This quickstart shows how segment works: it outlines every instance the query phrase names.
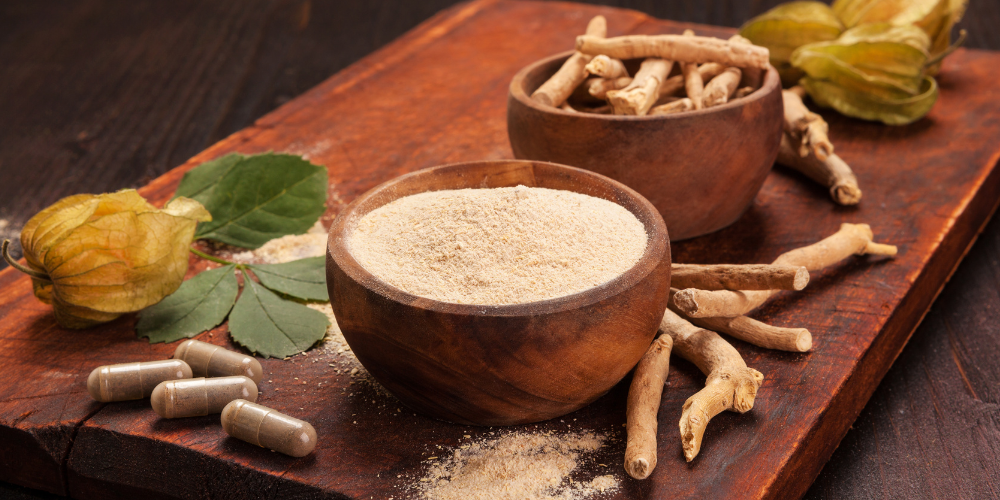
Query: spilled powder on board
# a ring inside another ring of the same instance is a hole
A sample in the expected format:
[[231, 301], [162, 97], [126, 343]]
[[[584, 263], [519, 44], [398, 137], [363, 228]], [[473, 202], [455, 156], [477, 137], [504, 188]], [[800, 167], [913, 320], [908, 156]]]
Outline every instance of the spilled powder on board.
[[319, 311], [326, 315], [330, 323], [325, 336], [317, 347], [327, 352], [332, 353], [341, 354], [353, 361], [352, 362], [357, 363], [357, 360], [338, 325], [330, 303], [309, 303], [306, 307]]
[[604, 445], [607, 436], [588, 433], [547, 433], [511, 432], [498, 438], [479, 441], [452, 451], [450, 456], [431, 461], [432, 465], [416, 487], [424, 500], [584, 500], [600, 494], [616, 491], [620, 485], [613, 475], [603, 475], [585, 480], [571, 480], [572, 474], [595, 452]]
[[288, 235], [270, 240], [258, 249], [238, 252], [231, 252], [227, 259], [237, 263], [258, 264], [272, 264], [283, 263], [305, 258], [322, 256], [326, 253], [327, 231], [319, 220], [305, 234], [297, 235]]
[[404, 197], [366, 214], [353, 229], [349, 242], [350, 252], [365, 269], [386, 282], [411, 294], [446, 302], [483, 305], [502, 305], [540, 301], [585, 291], [612, 280], [636, 264], [645, 250], [647, 238], [643, 224], [630, 212], [616, 203], [574, 192], [532, 187], [518, 186], [506, 188], [449, 190], [429, 192]]

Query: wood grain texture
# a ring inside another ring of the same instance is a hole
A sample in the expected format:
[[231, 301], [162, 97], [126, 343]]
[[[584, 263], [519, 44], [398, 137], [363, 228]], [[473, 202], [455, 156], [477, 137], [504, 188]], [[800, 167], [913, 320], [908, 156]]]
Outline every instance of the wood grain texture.
[[[319, 489], [324, 485], [306, 486], [295, 482], [302, 480], [304, 473], [317, 465], [308, 462], [292, 463], [253, 454], [257, 450], [240, 447], [238, 443], [228, 441], [218, 444], [214, 424], [207, 418], [170, 428], [155, 425], [155, 419], [144, 420], [146, 413], [153, 413], [141, 404], [133, 407], [80, 408], [79, 402], [72, 399], [82, 394], [64, 394], [77, 391], [70, 384], [58, 381], [73, 380], [74, 364], [87, 364], [87, 368], [100, 363], [101, 351], [116, 352], [116, 356], [143, 356], [143, 359], [154, 359], [171, 349], [158, 349], [138, 344], [130, 334], [129, 325], [116, 325], [112, 330], [84, 336], [82, 341], [53, 330], [55, 327], [47, 322], [44, 310], [34, 310], [30, 301], [25, 302], [24, 313], [36, 318], [30, 331], [4, 330], [2, 352], [15, 352], [29, 362], [41, 366], [65, 352], [79, 348], [88, 342], [104, 343], [104, 348], [94, 347], [93, 360], [83, 361], [83, 357], [69, 352], [61, 366], [72, 370], [60, 370], [62, 375], [31, 367], [17, 379], [25, 381], [20, 394], [7, 392], [7, 387], [1, 397], [0, 421], [5, 429], [13, 425], [15, 432], [2, 437], [4, 442], [29, 443], [37, 448], [34, 453], [27, 450], [9, 462], [3, 462], [5, 472], [13, 468], [22, 475], [12, 477], [20, 482], [33, 481], [33, 483], [50, 489], [62, 489], [59, 481], [60, 456], [74, 479], [69, 482], [76, 496], [107, 497], [115, 493], [128, 497], [129, 493], [142, 493], [145, 496], [156, 496], [148, 493], [149, 477], [141, 474], [157, 473], [164, 460], [179, 464], [179, 473], [187, 472], [191, 482], [182, 484], [179, 492], [198, 497], [211, 491], [247, 491], [247, 484], [255, 487], [252, 491], [268, 495], [296, 493], [315, 496], [339, 496]], [[886, 440], [871, 440], [871, 432], [846, 442], [842, 452], [837, 455], [829, 467], [829, 480], [821, 480], [810, 496], [824, 495], [839, 499], [847, 496], [897, 496], [899, 490], [930, 497], [933, 492], [949, 493], [970, 498], [982, 498], [990, 495], [989, 482], [983, 482], [983, 478], [996, 477], [996, 469], [978, 456], [987, 456], [991, 443], [997, 442], [990, 423], [990, 414], [996, 401], [988, 396], [981, 400], [961, 391], [931, 391], [933, 381], [941, 380], [947, 389], [965, 387], [961, 379], [978, 380], [977, 395], [989, 394], [988, 383], [995, 386], [992, 357], [985, 354], [997, 348], [992, 335], [996, 324], [991, 312], [997, 309], [996, 285], [991, 276], [995, 276], [995, 250], [980, 261], [984, 267], [975, 268], [963, 276], [960, 272], [955, 281], [960, 284], [951, 288], [971, 304], [953, 314], [963, 317], [961, 324], [966, 327], [957, 338], [975, 347], [954, 351], [961, 354], [962, 370], [949, 369], [947, 362], [957, 356], [941, 348], [940, 342], [915, 342], [909, 350], [918, 349], [914, 355], [902, 357], [894, 373], [906, 378], [905, 385], [909, 389], [903, 397], [901, 390], [887, 390], [879, 394], [890, 398], [884, 403], [886, 407], [897, 408], [901, 401], [924, 409], [935, 408], [935, 404], [959, 408], [950, 414], [951, 419], [946, 423], [954, 426], [954, 431], [943, 431], [945, 424], [929, 423], [917, 419], [904, 420], [908, 425], [893, 425], [883, 436], [896, 433], [889, 447]], [[886, 172], [878, 170], [894, 167], [902, 161], [879, 161], [878, 150], [883, 146], [894, 152], [907, 150], [905, 141], [927, 137], [926, 123], [906, 130], [890, 130], [879, 133], [882, 127], [842, 119], [840, 125], [833, 125], [834, 134], [847, 132], [844, 127], [862, 126], [855, 132], [850, 148], [863, 147], [851, 164], [867, 172], [862, 181], [886, 186], [883, 201], [896, 199], [881, 210], [907, 216], [900, 233], [944, 227], [951, 223], [963, 222], [954, 226], [960, 228], [969, 222], [954, 215], [963, 213], [965, 207], [940, 202], [948, 198], [947, 185], [936, 186], [941, 192], [932, 194], [923, 204], [920, 198], [907, 191], [907, 183], [902, 181], [894, 169]], [[811, 284], [809, 295], [803, 300], [782, 300], [768, 308], [760, 316], [763, 320], [796, 320], [799, 309], [820, 306], [819, 310], [834, 317], [821, 319], [823, 323], [840, 321], [842, 323], [828, 325], [824, 332], [847, 326], [860, 327], [885, 318], [876, 314], [881, 319], [870, 319], [872, 304], [878, 306], [877, 297], [870, 302], [860, 299], [855, 288], [873, 285], [887, 288], [896, 282], [886, 278], [898, 278], [899, 275], [886, 275], [888, 265], [877, 266], [873, 271], [857, 263], [850, 263]], [[384, 483], [386, 464], [376, 459], [388, 457], [396, 460], [387, 468], [403, 472], [419, 469], [411, 454], [420, 453], [421, 449], [400, 450], [394, 436], [409, 436], [408, 430], [417, 429], [412, 441], [421, 443], [456, 444], [464, 428], [454, 428], [454, 432], [442, 432], [437, 423], [421, 420], [418, 416], [406, 421], [386, 436], [384, 428], [372, 422], [358, 419], [372, 440], [346, 439], [334, 435], [335, 443], [330, 446], [353, 444], [355, 449], [365, 449], [361, 458], [356, 451], [348, 450], [340, 458], [353, 461], [356, 470], [376, 470], [372, 477], [348, 480], [338, 491], [360, 496], [365, 484]], [[100, 177], [92, 184], [83, 184], [92, 178], [79, 173], [66, 186], [66, 172], [72, 172], [72, 163], [63, 170], [49, 170], [43, 175], [37, 173], [24, 184], [30, 193], [51, 197], [39, 207], [65, 193], [92, 190], [98, 192], [136, 183], [141, 168], [121, 168]], [[761, 248], [758, 253], [751, 248], [735, 248], [721, 244], [712, 255], [714, 262], [763, 262], [780, 251], [802, 243], [807, 243], [825, 234], [811, 234], [808, 236], [771, 231], [774, 220], [768, 218], [778, 212], [753, 208], [747, 219], [737, 225], [750, 224], [751, 228], [767, 227], [767, 234], [756, 236], [756, 241], [767, 240], [772, 247]], [[814, 211], [833, 212], [827, 215], [838, 219], [871, 214], [880, 204], [866, 197], [860, 212], [830, 208], [822, 189], [814, 189], [799, 176], [778, 170], [766, 184], [763, 194], [758, 200], [766, 209], [777, 198], [793, 193], [798, 202]], [[927, 181], [969, 183], [968, 171], [958, 172], [962, 167], [992, 165], [996, 158], [986, 158], [974, 151], [946, 149], [948, 142], [936, 139], [929, 145], [939, 153], [939, 159], [909, 166], [920, 174], [912, 181]], [[761, 427], [768, 420], [788, 417], [778, 407], [765, 412], [767, 405], [761, 404], [750, 416], [722, 416], [718, 420], [727, 424], [717, 429], [716, 439], [712, 439], [712, 427], [707, 440], [718, 443], [716, 450], [721, 456], [716, 456], [715, 468], [725, 470], [728, 476], [737, 465], [730, 462], [731, 455], [724, 448], [746, 442], [755, 430], [763, 430]], [[969, 77], [952, 83], [942, 97], [942, 103], [949, 102], [949, 107], [970, 99], [997, 102], [993, 87], [976, 88], [977, 78], [984, 78], [974, 65]], [[596, 428], [612, 428], [620, 424], [621, 417], [610, 412], [610, 408], [619, 408], [624, 403], [624, 392], [617, 388], [604, 399], [577, 414]], [[672, 379], [668, 394], [674, 394], [674, 401], [663, 405], [666, 415], [661, 415], [661, 429], [674, 429], [679, 407], [688, 393], [700, 384], [699, 377], [691, 366], [685, 368], [686, 378]], [[9, 147], [1, 158], [5, 175], [10, 171], [11, 151], [34, 150], [39, 158], [61, 154], [58, 139], [36, 132], [34, 145], [24, 146], [24, 139], [5, 141], [0, 147]], [[932, 116], [936, 121], [933, 130], [942, 123], [953, 126], [949, 140], [967, 139], [969, 144], [996, 143], [997, 136], [986, 134], [983, 130], [958, 130], [956, 110], [942, 110], [940, 103]], [[113, 140], [92, 142], [91, 151], [103, 154], [125, 151], [123, 158], [129, 159], [135, 141], [122, 139], [141, 135], [141, 127], [124, 127], [116, 129]], [[726, 18], [746, 4], [692, 3], [698, 6], [676, 8], [668, 2], [656, 7], [671, 10], [663, 15], [689, 18], [703, 9], [713, 16]], [[774, 366], [824, 363], [824, 359], [796, 355], [775, 355], [739, 344], [740, 350], [749, 358], [750, 355], [771, 359]], [[3, 197], [3, 217], [16, 212], [25, 220], [32, 212], [14, 201], [26, 199], [22, 189]], [[101, 457], [101, 451], [122, 454], [130, 458], [124, 463], [103, 470], [101, 467], [87, 465], [87, 457]], [[946, 71], [967, 71], [969, 64], [992, 56], [975, 52], [964, 52], [948, 64]], [[150, 115], [137, 107], [119, 111], [119, 115], [130, 119], [156, 121], [156, 112], [161, 118], [169, 106], [162, 107]], [[866, 340], [853, 335], [830, 339], [835, 347], [847, 346], [844, 357], [856, 352]], [[984, 23], [990, 18], [982, 13], [997, 6], [989, 2], [973, 2], [967, 23]], [[357, 415], [369, 419], [380, 416], [391, 420], [390, 411], [377, 411], [357, 402], [357, 398], [343, 407], [353, 412], [354, 408], [362, 410]], [[11, 129], [23, 134], [27, 130], [43, 131], [50, 126], [54, 110], [32, 117], [35, 121], [31, 125], [39, 128], [24, 127]], [[928, 321], [917, 338], [949, 339], [940, 323]], [[73, 460], [66, 463], [67, 447], [73, 431], [91, 411], [97, 411], [90, 423], [80, 426], [77, 436], [81, 438], [73, 447]], [[144, 435], [154, 431], [163, 436], [169, 435], [170, 441], [190, 443], [190, 448], [155, 443], [154, 448]], [[146, 101], [146, 97], [137, 91], [122, 96], [111, 92], [104, 100], [105, 103]], [[47, 71], [57, 75], [63, 66], [58, 65], [33, 65], [32, 78], [44, 80]], [[555, 40], [563, 35], [551, 33], [549, 44], [534, 55], [537, 58], [566, 48]], [[25, 466], [25, 462], [40, 459], [40, 463], [51, 463], [56, 473], [42, 478], [44, 471]], [[818, 385], [810, 381], [807, 385], [797, 381], [795, 377], [782, 379], [782, 384], [774, 387], [800, 389], [809, 385], [811, 391]], [[643, 492], [655, 493], [653, 482], [633, 485], [626, 494], [640, 497]], [[863, 415], [858, 429], [864, 429], [864, 423], [888, 425], [874, 410]], [[325, 417], [327, 429], [352, 426], [342, 417]], [[80, 172], [100, 173], [105, 169], [115, 169], [116, 162], [98, 162], [91, 165], [92, 169]], [[76, 104], [74, 101], [51, 103], [59, 118], [73, 113], [62, 113], [65, 108]], [[934, 488], [918, 489], [910, 479], [927, 474], [935, 475], [924, 479]], [[367, 388], [358, 389], [358, 394], [385, 403], [380, 394]], [[929, 366], [942, 367], [941, 378], [932, 378], [925, 374]], [[124, 57], [122, 52], [105, 56], [107, 65], [111, 66]], [[772, 394], [769, 401], [772, 406], [786, 398], [789, 392]], [[936, 440], [925, 446], [918, 438], [926, 433], [937, 435]], [[974, 31], [973, 41], [997, 33], [991, 30]], [[946, 455], [935, 450], [955, 450], [962, 446], [978, 452], [950, 453]], [[62, 13], [64, 20], [89, 12], [87, 9]], [[43, 20], [49, 21], [43, 14], [61, 13], [52, 6], [51, 11], [33, 11]], [[985, 103], [979, 113], [996, 115], [990, 103]], [[137, 47], [152, 44], [152, 39], [130, 40]], [[261, 64], [264, 68], [281, 60], [281, 53]], [[906, 247], [910, 246], [907, 238], [885, 240]], [[981, 88], [993, 90], [975, 98], [959, 94], [981, 92]], [[845, 302], [838, 304], [837, 298], [846, 288], [850, 293]], [[10, 36], [4, 39], [3, 48], [15, 47], [10, 41], [18, 37]], [[25, 102], [44, 100], [37, 95], [42, 91], [21, 87], [37, 92]], [[334, 393], [338, 388], [348, 388], [347, 380], [329, 388]], [[680, 449], [677, 441], [665, 443], [666, 449]], [[995, 223], [987, 233], [994, 236], [1000, 232]], [[975, 447], [967, 446], [969, 434], [975, 437]], [[120, 81], [128, 82], [140, 75], [129, 74]], [[617, 458], [622, 450], [611, 450], [608, 457]], [[24, 8], [24, 4], [5, 4], [5, 8]], [[62, 194], [35, 186], [60, 188]], [[0, 280], [9, 285], [9, 273], [4, 273]], [[5, 99], [13, 99], [7, 87], [2, 95]], [[111, 443], [100, 439], [109, 434], [115, 438]], [[930, 459], [901, 460], [901, 457], [926, 457]], [[818, 377], [823, 387], [829, 387], [830, 381]], [[95, 13], [100, 9], [92, 3], [85, 4]], [[133, 351], [121, 350], [120, 346], [135, 345]], [[29, 113], [9, 114], [18, 117], [15, 124]], [[813, 326], [800, 323], [781, 323], [789, 326]], [[433, 148], [437, 143], [428, 139], [426, 148]], [[710, 468], [712, 465], [695, 466], [696, 471]], [[44, 45], [35, 45], [34, 51], [45, 51]], [[908, 281], [918, 275], [904, 275], [902, 281]], [[201, 112], [192, 115], [191, 120], [200, 120]], [[290, 380], [281, 382], [281, 388], [288, 388]], [[490, 116], [489, 110], [476, 110], [485, 116]], [[158, 130], [148, 136], [154, 137], [165, 132]], [[968, 237], [973, 231], [966, 228], [963, 237]], [[660, 460], [671, 460], [667, 451]], [[0, 15], [0, 22], [14, 18]], [[841, 282], [842, 272], [851, 280]], [[301, 390], [303, 399], [313, 395]], [[286, 474], [281, 481], [272, 481], [281, 474]], [[943, 302], [957, 308], [958, 302]], [[497, 77], [501, 87], [507, 80]], [[369, 468], [371, 463], [381, 464], [381, 467]], [[932, 239], [942, 233], [931, 231]], [[206, 473], [206, 467], [214, 467], [211, 474]], [[37, 411], [41, 418], [30, 420]], [[92, 54], [80, 54], [81, 61]], [[257, 469], [240, 467], [248, 463]], [[98, 29], [87, 32], [96, 37]], [[913, 210], [908, 207], [910, 201], [915, 201]], [[232, 35], [237, 37], [247, 36], [242, 32]], [[293, 363], [310, 361], [296, 358]], [[989, 265], [990, 273], [983, 272], [984, 267]], [[863, 454], [867, 458], [859, 459], [855, 454]], [[321, 404], [328, 404], [331, 401], [320, 399]], [[675, 405], [677, 414], [669, 413]], [[73, 66], [67, 60], [60, 64]], [[26, 108], [4, 108], [24, 111]], [[397, 149], [390, 150], [393, 154], [400, 154]], [[16, 164], [38, 164], [18, 161]], [[920, 171], [930, 165], [936, 168]], [[912, 260], [901, 265], [912, 266]], [[224, 13], [208, 13], [222, 17]], [[104, 25], [105, 31], [115, 27]], [[172, 60], [164, 54], [164, 62]], [[575, 27], [564, 26], [568, 32]], [[883, 228], [876, 227], [877, 236]], [[235, 102], [246, 97], [234, 97]], [[872, 403], [877, 408], [881, 400]], [[102, 67], [91, 70], [99, 73]], [[954, 244], [946, 249], [954, 251]], [[149, 454], [146, 458], [135, 454]], [[250, 111], [240, 116], [251, 116]], [[706, 452], [712, 443], [706, 443]], [[289, 411], [296, 409], [287, 404]], [[84, 77], [88, 73], [79, 69]], [[5, 133], [3, 137], [16, 137]], [[77, 81], [79, 78], [60, 81]], [[984, 406], [977, 401], [990, 403]], [[386, 110], [386, 115], [396, 116]], [[185, 141], [178, 141], [172, 148]], [[11, 30], [3, 30], [3, 33], [11, 33]], [[484, 95], [490, 92], [482, 88]], [[144, 165], [140, 161], [132, 165]], [[375, 181], [363, 181], [373, 185]], [[735, 437], [742, 441], [732, 442]], [[836, 354], [827, 352], [828, 357]], [[205, 89], [213, 85], [204, 85]]]
[[1000, 346], [996, 333], [1000, 320], [1000, 218], [994, 217], [938, 299], [853, 426], [806, 496], [811, 499], [870, 498], [997, 498], [1000, 473], [995, 457], [1000, 453], [1000, 372], [996, 359]]

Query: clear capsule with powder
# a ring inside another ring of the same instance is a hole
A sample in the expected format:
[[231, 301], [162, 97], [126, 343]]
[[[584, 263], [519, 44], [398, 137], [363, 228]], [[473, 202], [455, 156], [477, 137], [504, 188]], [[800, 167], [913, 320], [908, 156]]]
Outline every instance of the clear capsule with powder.
[[259, 384], [262, 378], [262, 368], [259, 362], [254, 357], [225, 349], [221, 347], [192, 339], [182, 342], [175, 351], [174, 358], [186, 361], [191, 366], [194, 376], [207, 377], [244, 376], [250, 378], [255, 384]]
[[243, 400], [234, 400], [222, 410], [221, 423], [226, 433], [235, 438], [294, 457], [302, 457], [309, 454], [315, 448], [317, 439], [315, 430], [309, 423], [283, 414], [270, 408]]
[[138, 362], [101, 366], [93, 370], [90, 374], [87, 381], [87, 389], [93, 399], [100, 402], [111, 402], [141, 399], [149, 396], [157, 385], [164, 381], [180, 379], [188, 379], [192, 377], [192, 370], [188, 364], [182, 360], [173, 359], [167, 360], [144, 362]]
[[151, 397], [151, 405], [158, 415], [164, 418], [176, 418], [202, 416], [221, 412], [227, 404], [237, 399], [256, 401], [258, 396], [257, 385], [250, 379], [242, 375], [233, 377], [197, 378], [162, 382], [154, 388]]

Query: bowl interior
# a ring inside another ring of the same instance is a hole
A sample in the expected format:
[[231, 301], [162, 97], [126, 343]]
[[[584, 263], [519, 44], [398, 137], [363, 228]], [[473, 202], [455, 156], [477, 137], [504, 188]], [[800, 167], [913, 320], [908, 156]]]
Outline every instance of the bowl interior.
[[[666, 226], [658, 211], [648, 200], [619, 182], [582, 169], [544, 162], [517, 160], [497, 160], [448, 165], [426, 169], [404, 175], [377, 186], [354, 201], [338, 215], [330, 231], [329, 250], [331, 255], [351, 278], [382, 295], [399, 302], [419, 305], [423, 308], [447, 313], [504, 316], [518, 316], [549, 313], [587, 305], [617, 294], [653, 271], [669, 248]], [[574, 294], [536, 302], [496, 306], [447, 303], [412, 295], [381, 280], [362, 267], [349, 252], [350, 237], [359, 220], [371, 211], [405, 196], [431, 191], [471, 188], [513, 187], [519, 185], [573, 191], [614, 202], [629, 210], [644, 226], [647, 236], [646, 248], [636, 265], [616, 278], [597, 287]]]

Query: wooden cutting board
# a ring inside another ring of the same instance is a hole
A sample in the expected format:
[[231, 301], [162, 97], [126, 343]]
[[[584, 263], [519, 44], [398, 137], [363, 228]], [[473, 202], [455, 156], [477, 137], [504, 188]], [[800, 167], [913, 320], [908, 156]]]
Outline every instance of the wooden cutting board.
[[[622, 470], [624, 408], [627, 380], [594, 404], [562, 419], [524, 427], [530, 431], [594, 430], [614, 436], [582, 474], [613, 473], [623, 485], [613, 498], [794, 498], [803, 494], [840, 441], [997, 204], [1000, 193], [1000, 93], [994, 77], [1000, 54], [962, 49], [947, 59], [940, 79], [941, 96], [930, 116], [908, 127], [889, 127], [825, 113], [839, 154], [854, 167], [865, 195], [858, 208], [835, 207], [823, 189], [784, 169], [775, 169], [749, 211], [736, 224], [715, 234], [674, 245], [674, 261], [692, 263], [770, 262], [777, 254], [833, 234], [842, 222], [871, 223], [878, 240], [901, 247], [896, 260], [857, 258], [815, 275], [805, 292], [781, 295], [758, 312], [756, 318], [783, 326], [808, 327], [814, 334], [814, 350], [807, 354], [772, 352], [733, 340], [748, 364], [766, 374], [753, 411], [744, 415], [724, 414], [711, 421], [700, 456], [690, 465], [682, 457], [677, 425], [683, 401], [701, 387], [705, 378], [690, 363], [674, 360], [659, 416], [659, 465], [648, 481], [631, 481]], [[49, 308], [32, 297], [29, 280], [9, 268], [0, 273], [0, 479], [80, 498], [234, 497], [408, 498], [438, 447], [455, 447], [497, 430], [459, 426], [415, 415], [358, 374], [351, 377], [346, 354], [319, 350], [287, 360], [266, 360], [260, 402], [312, 422], [321, 438], [316, 453], [301, 459], [288, 458], [226, 437], [214, 416], [169, 421], [159, 419], [145, 401], [99, 405], [85, 391], [85, 376], [98, 364], [167, 358], [176, 346], [135, 339], [133, 315], [92, 330], [68, 331], [56, 326]], [[610, 35], [677, 33], [690, 26], [700, 34], [727, 36], [731, 30], [661, 21], [630, 11], [570, 4], [484, 0], [453, 7], [146, 186], [141, 193], [156, 203], [167, 201], [185, 170], [231, 151], [251, 153], [273, 150], [301, 154], [330, 169], [330, 206], [324, 224], [356, 196], [379, 183], [406, 172], [449, 162], [512, 157], [505, 129], [506, 87], [516, 70], [541, 57], [570, 48], [590, 17], [601, 13], [608, 18]], [[223, 326], [197, 338], [230, 347]]]

